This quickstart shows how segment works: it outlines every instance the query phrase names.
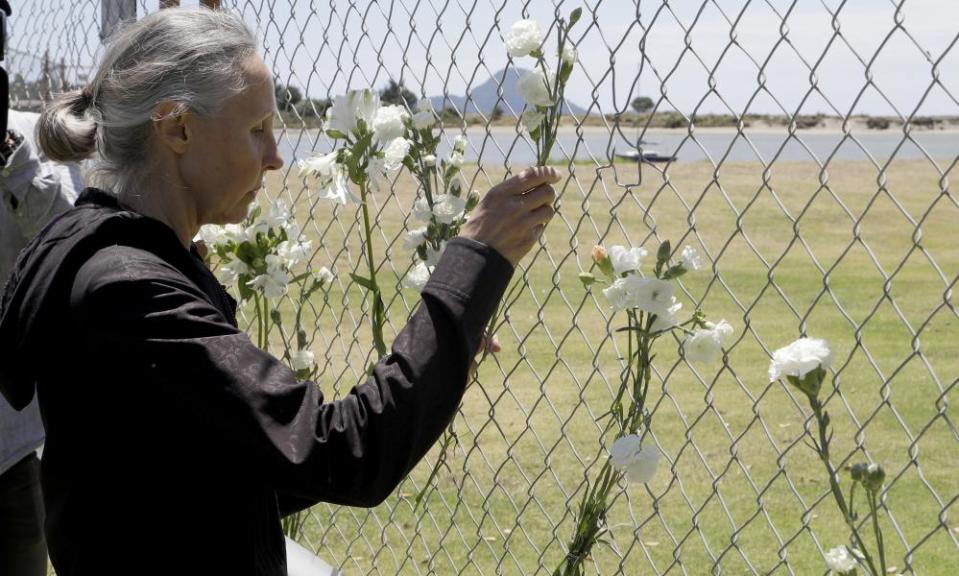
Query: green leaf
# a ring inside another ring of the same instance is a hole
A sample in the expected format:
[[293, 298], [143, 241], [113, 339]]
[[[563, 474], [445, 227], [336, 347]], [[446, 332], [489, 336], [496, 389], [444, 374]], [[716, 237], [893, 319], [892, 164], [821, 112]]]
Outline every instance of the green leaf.
[[596, 277], [592, 274], [587, 272], [583, 272], [578, 275], [579, 280], [583, 283], [584, 287], [588, 287], [596, 282]]
[[667, 280], [679, 277], [683, 275], [687, 272], [685, 268], [681, 265], [675, 265], [671, 267], [663, 274], [662, 279]]
[[658, 263], [665, 263], [668, 259], [671, 252], [671, 247], [670, 243], [667, 239], [659, 247], [657, 255], [657, 259]]
[[529, 56], [534, 58], [537, 59], [541, 59], [544, 57], [543, 52], [539, 49], [538, 48], [529, 52]]
[[350, 273], [350, 276], [353, 281], [363, 287], [369, 290], [373, 290], [374, 288], [371, 280], [354, 273]]
[[559, 78], [562, 85], [565, 85], [569, 78], [574, 68], [573, 63], [569, 62], [564, 62], [562, 65]]
[[572, 28], [572, 26], [576, 24], [580, 19], [582, 14], [582, 8], [578, 7], [571, 12], [569, 18], [569, 24], [567, 29]]
[[337, 130], [333, 129], [326, 130], [326, 135], [331, 138], [336, 139], [346, 139], [347, 135]]

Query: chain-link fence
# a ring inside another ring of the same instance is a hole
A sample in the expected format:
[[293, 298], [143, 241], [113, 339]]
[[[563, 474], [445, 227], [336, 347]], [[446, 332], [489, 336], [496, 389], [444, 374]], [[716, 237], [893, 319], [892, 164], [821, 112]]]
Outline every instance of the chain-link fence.
[[[545, 25], [581, 5], [585, 14], [572, 35], [580, 56], [567, 93], [568, 109], [554, 158], [569, 174], [558, 188], [560, 209], [539, 247], [517, 271], [515, 291], [498, 332], [505, 350], [484, 362], [454, 423], [456, 441], [423, 505], [414, 505], [437, 455], [433, 451], [384, 505], [368, 510], [319, 505], [312, 510], [301, 542], [350, 574], [548, 574], [565, 554], [577, 505], [605, 442], [601, 418], [621, 377], [623, 351], [615, 329], [625, 322], [577, 281], [594, 243], [656, 246], [662, 240], [697, 247], [708, 261], [707, 270], [682, 278], [682, 302], [734, 323], [738, 333], [723, 360], [706, 366], [684, 362], [675, 339], [657, 344], [650, 430], [665, 459], [652, 483], [624, 487], [606, 520], [610, 531], [587, 567], [600, 574], [824, 574], [822, 553], [848, 539], [808, 440], [814, 424], [799, 397], [765, 375], [771, 351], [805, 333], [830, 339], [837, 354], [826, 400], [836, 433], [833, 455], [837, 468], [868, 459], [883, 464], [889, 476], [881, 501], [891, 565], [904, 574], [953, 574], [959, 566], [959, 484], [954, 469], [959, 443], [952, 403], [959, 393], [959, 315], [952, 297], [959, 275], [955, 230], [959, 205], [949, 182], [959, 159], [959, 73], [959, 11], [952, 3], [914, 0], [632, 0], [531, 1], [477, 0], [227, 0], [258, 32], [278, 87], [285, 169], [268, 181], [268, 194], [286, 198], [316, 248], [311, 264], [337, 270], [336, 285], [307, 309], [323, 389], [338, 396], [360, 381], [371, 354], [366, 309], [348, 274], [363, 263], [355, 209], [327, 204], [296, 173], [294, 160], [333, 145], [317, 128], [326, 99], [352, 88], [384, 88], [393, 80], [441, 109], [445, 142], [464, 132], [469, 138], [466, 170], [473, 188], [482, 190], [533, 160], [532, 146], [518, 126], [522, 105], [513, 88], [521, 63], [509, 61], [501, 39], [513, 21], [530, 16]], [[101, 47], [102, 6], [98, 0], [30, 0], [16, 5], [7, 60], [14, 106], [36, 109], [50, 92], [87, 81]], [[389, 336], [400, 329], [418, 297], [398, 284], [413, 260], [400, 246], [417, 187], [402, 175], [374, 199], [381, 273], [393, 286], [385, 290]], [[137, 1], [138, 15], [157, 9], [157, 2]], [[619, 159], [628, 150], [645, 158]]]

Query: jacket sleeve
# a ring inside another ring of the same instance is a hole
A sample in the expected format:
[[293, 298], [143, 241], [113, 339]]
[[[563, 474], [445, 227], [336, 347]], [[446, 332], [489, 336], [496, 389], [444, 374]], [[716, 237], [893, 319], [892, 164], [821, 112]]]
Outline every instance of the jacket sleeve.
[[[75, 182], [79, 182], [79, 167], [75, 165], [56, 164], [39, 155], [33, 148], [29, 139], [25, 139], [11, 155], [3, 169], [2, 188], [3, 199], [13, 215], [23, 238], [32, 239], [52, 217], [71, 208], [76, 198]], [[64, 181], [64, 176], [71, 176], [70, 180]]]
[[461, 238], [451, 241], [423, 292], [419, 306], [393, 344], [391, 353], [376, 364], [370, 377], [339, 400], [326, 403], [317, 384], [297, 381], [292, 371], [275, 358], [257, 348], [246, 335], [232, 326], [192, 282], [169, 266], [136, 258], [122, 259], [100, 253], [83, 266], [73, 286], [72, 305], [82, 325], [94, 330], [105, 345], [121, 349], [126, 365], [165, 394], [176, 395], [173, 405], [182, 406], [186, 414], [170, 414], [171, 418], [188, 418], [195, 426], [249, 458], [249, 466], [280, 494], [280, 512], [288, 513], [320, 501], [357, 506], [374, 506], [386, 498], [428, 450], [450, 421], [462, 397], [471, 363], [484, 329], [512, 274], [512, 266], [493, 249], [477, 242]]

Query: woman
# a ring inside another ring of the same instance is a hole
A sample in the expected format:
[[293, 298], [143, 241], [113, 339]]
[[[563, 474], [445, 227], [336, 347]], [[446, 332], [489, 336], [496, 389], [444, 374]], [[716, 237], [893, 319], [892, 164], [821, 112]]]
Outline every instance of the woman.
[[261, 186], [265, 172], [283, 166], [273, 136], [274, 92], [270, 72], [256, 52], [255, 39], [238, 17], [219, 12], [167, 10], [156, 13], [116, 34], [89, 86], [60, 98], [44, 112], [37, 137], [49, 157], [73, 161], [97, 155], [93, 189], [85, 190], [74, 209], [52, 222], [24, 250], [0, 303], [0, 345], [10, 361], [0, 364], [0, 389], [15, 408], [23, 407], [37, 391], [47, 434], [42, 470], [49, 552], [59, 576], [94, 574], [286, 574], [280, 517], [322, 501], [354, 506], [373, 506], [385, 499], [442, 433], [461, 399], [482, 332], [515, 267], [552, 216], [556, 171], [534, 168], [491, 188], [437, 266], [415, 313], [367, 381], [336, 402], [326, 402], [315, 383], [299, 382], [285, 365], [254, 346], [235, 324], [235, 304], [200, 260], [191, 241], [201, 224], [240, 222]]

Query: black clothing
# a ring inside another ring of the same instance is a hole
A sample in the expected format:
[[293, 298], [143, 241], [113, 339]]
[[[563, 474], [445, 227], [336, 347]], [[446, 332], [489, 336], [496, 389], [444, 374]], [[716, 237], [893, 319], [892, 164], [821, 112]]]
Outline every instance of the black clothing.
[[286, 574], [280, 517], [322, 501], [353, 506], [375, 506], [388, 496], [437, 439], [451, 419], [465, 389], [470, 362], [479, 345], [481, 334], [510, 278], [513, 267], [492, 248], [468, 239], [452, 239], [422, 294], [422, 302], [371, 377], [340, 400], [328, 403], [315, 383], [298, 381], [284, 364], [256, 347], [236, 326], [234, 303], [195, 253], [186, 251], [170, 228], [157, 221], [123, 209], [111, 195], [88, 188], [73, 209], [53, 220], [23, 251], [0, 302], [0, 390], [18, 410], [29, 402], [36, 387], [47, 435], [42, 464], [47, 543], [58, 576], [122, 574]]
[[40, 480], [40, 463], [35, 452], [19, 461], [0, 476], [0, 575], [33, 576], [47, 576], [47, 553], [42, 526], [43, 508]]

